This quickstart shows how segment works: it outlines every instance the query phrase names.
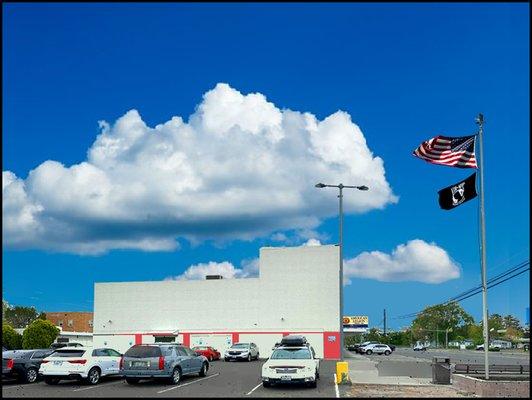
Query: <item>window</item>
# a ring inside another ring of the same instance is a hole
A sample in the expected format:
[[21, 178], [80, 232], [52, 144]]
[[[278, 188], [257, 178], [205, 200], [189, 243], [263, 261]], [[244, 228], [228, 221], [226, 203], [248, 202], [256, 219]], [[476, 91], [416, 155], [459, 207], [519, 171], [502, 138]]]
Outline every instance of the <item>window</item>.
[[67, 325], [69, 326], [67, 327], [72, 327], [73, 325], [73, 320], [68, 320]]
[[41, 359], [46, 357], [48, 352], [42, 351], [36, 351], [32, 356], [31, 358], [34, 359]]
[[63, 326], [63, 320], [59, 320], [58, 323], [59, 326]]
[[169, 346], [170, 347], [166, 347], [166, 346], [161, 348], [162, 351], [164, 356], [168, 356], [170, 357], [174, 355], [175, 355], [174, 350], [174, 348]]
[[109, 356], [107, 349], [96, 349], [92, 351], [92, 356], [101, 357], [105, 356]]
[[155, 357], [159, 357], [162, 355], [159, 346], [137, 345], [135, 345], [128, 350], [125, 354], [126, 357], [141, 358]]
[[52, 355], [54, 357], [82, 357], [85, 352], [85, 350], [60, 350], [60, 349], [55, 351]]
[[312, 359], [311, 354], [308, 348], [284, 348], [275, 350], [270, 359]]
[[109, 354], [109, 356], [116, 357], [120, 357], [121, 355], [122, 354], [117, 351], [113, 349], [107, 349], [107, 350]]
[[155, 342], [156, 343], [175, 343], [176, 336], [154, 336]]
[[91, 328], [93, 326], [93, 322], [94, 321], [90, 320], [89, 319], [88, 324]]
[[188, 356], [192, 356], [193, 357], [197, 356], [197, 355], [194, 351], [187, 347], [184, 347], [184, 349]]
[[176, 348], [177, 354], [177, 356], [187, 356], [187, 354], [184, 348], [182, 347], [178, 347]]

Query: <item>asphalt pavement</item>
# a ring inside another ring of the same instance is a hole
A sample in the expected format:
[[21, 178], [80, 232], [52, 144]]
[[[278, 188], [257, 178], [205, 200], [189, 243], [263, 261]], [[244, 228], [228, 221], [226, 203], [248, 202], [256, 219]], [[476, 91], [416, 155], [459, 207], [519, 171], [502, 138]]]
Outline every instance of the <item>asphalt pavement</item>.
[[336, 393], [333, 375], [335, 371], [335, 361], [321, 361], [320, 366], [320, 377], [317, 388], [309, 388], [302, 386], [276, 386], [269, 388], [262, 387], [261, 378], [261, 368], [265, 360], [259, 360], [250, 362], [230, 362], [218, 361], [212, 362], [207, 376], [202, 378], [196, 375], [183, 378], [179, 385], [172, 385], [156, 381], [141, 381], [135, 385], [130, 385], [121, 378], [103, 378], [99, 384], [94, 386], [80, 383], [76, 381], [61, 381], [58, 385], [50, 386], [41, 381], [33, 384], [19, 384], [15, 382], [2, 382], [2, 397], [61, 397], [72, 398], [95, 397], [168, 397], [172, 398], [193, 397], [335, 397]]

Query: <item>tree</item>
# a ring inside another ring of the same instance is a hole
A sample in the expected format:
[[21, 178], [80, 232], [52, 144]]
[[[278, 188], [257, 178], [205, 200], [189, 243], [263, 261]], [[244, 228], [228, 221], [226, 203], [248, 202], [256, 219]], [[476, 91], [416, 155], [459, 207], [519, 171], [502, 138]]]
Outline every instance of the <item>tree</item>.
[[40, 319], [38, 319], [29, 324], [28, 326], [24, 331], [22, 337], [22, 346], [24, 349], [47, 348], [52, 344], [61, 331], [49, 321]]
[[12, 350], [17, 349], [21, 349], [22, 345], [22, 335], [15, 331], [13, 327], [8, 324], [3, 323], [2, 330], [2, 343], [5, 348]]
[[[449, 341], [458, 336], [464, 336], [468, 326], [475, 323], [473, 317], [469, 314], [456, 302], [446, 304], [442, 304], [426, 307], [416, 318], [412, 323], [413, 335], [415, 339], [422, 339], [427, 336], [432, 337], [436, 335], [434, 331], [438, 330], [443, 331], [447, 330]], [[443, 342], [444, 336], [440, 336]]]
[[467, 334], [468, 338], [472, 340], [473, 341], [475, 345], [483, 344], [484, 342], [483, 333], [483, 329], [481, 325], [470, 324], [468, 328]]
[[5, 320], [11, 325], [15, 328], [24, 328], [34, 321], [38, 316], [37, 310], [33, 307], [15, 306], [6, 309], [5, 314]]
[[509, 328], [513, 328], [516, 330], [524, 331], [519, 320], [515, 317], [511, 315], [505, 315], [507, 316], [503, 317], [503, 322], [504, 328], [508, 329]]
[[365, 336], [365, 340], [368, 341], [373, 341], [380, 342], [381, 340], [381, 335], [378, 329], [376, 328], [370, 328], [368, 332]]

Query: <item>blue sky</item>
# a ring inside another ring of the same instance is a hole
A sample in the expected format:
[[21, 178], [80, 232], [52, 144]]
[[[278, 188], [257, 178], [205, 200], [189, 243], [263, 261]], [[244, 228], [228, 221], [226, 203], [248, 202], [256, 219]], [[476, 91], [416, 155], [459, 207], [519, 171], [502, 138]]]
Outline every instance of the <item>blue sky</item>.
[[[409, 322], [392, 318], [445, 300], [480, 283], [477, 210], [478, 198], [450, 211], [439, 210], [436, 191], [468, 176], [473, 171], [428, 164], [410, 155], [420, 142], [436, 135], [462, 136], [476, 133], [475, 117], [481, 111], [485, 117], [485, 176], [488, 278], [529, 257], [529, 102], [529, 5], [525, 4], [79, 4], [3, 4], [3, 171], [10, 171], [22, 182], [43, 162], [54, 159], [66, 168], [83, 163], [101, 130], [97, 121], [106, 120], [111, 126], [133, 108], [150, 129], [180, 115], [186, 123], [200, 104], [215, 109], [221, 83], [227, 83], [230, 95], [260, 93], [278, 109], [312, 113], [319, 122], [342, 109], [358, 127], [372, 155], [382, 159], [390, 194], [383, 185], [381, 196], [372, 206], [359, 206], [366, 192], [346, 192], [347, 210], [344, 235], [346, 260], [365, 252], [392, 253], [397, 246], [418, 239], [443, 249], [460, 271], [460, 277], [435, 284], [416, 281], [385, 282], [354, 276], [345, 290], [345, 314], [370, 316], [370, 325], [381, 325], [383, 308], [387, 308], [389, 327], [398, 328]], [[53, 218], [68, 218], [68, 224], [52, 228], [54, 245], [32, 242], [21, 232], [21, 245], [10, 245], [3, 224], [3, 298], [13, 304], [34, 305], [42, 311], [92, 310], [93, 282], [106, 281], [158, 280], [182, 274], [190, 265], [227, 261], [237, 267], [257, 257], [261, 245], [300, 245], [313, 235], [323, 243], [337, 242], [336, 200], [333, 193], [312, 195], [300, 191], [308, 206], [299, 230], [289, 229], [296, 215], [280, 213], [274, 227], [266, 216], [250, 230], [233, 232], [221, 243], [215, 239], [226, 232], [219, 226], [233, 221], [231, 212], [217, 214], [212, 226], [184, 212], [179, 227], [187, 226], [197, 240], [178, 238], [179, 249], [151, 251], [112, 248], [95, 255], [68, 250], [68, 229], [93, 224], [96, 228], [86, 232], [85, 243], [109, 236], [106, 218], [91, 220], [47, 192], [40, 197], [54, 204]], [[513, 314], [524, 321], [530, 295], [529, 272], [489, 291], [489, 313]], [[481, 316], [481, 295], [461, 303], [478, 320]], [[299, 171], [311, 184], [335, 176], [315, 173], [305, 165]], [[360, 184], [364, 176], [343, 174], [344, 184]], [[314, 211], [326, 208], [311, 228], [303, 228]], [[113, 225], [113, 232], [130, 245], [135, 240]], [[149, 234], [159, 237], [167, 227], [154, 223]], [[128, 119], [122, 132], [118, 127], [108, 135], [127, 134]], [[272, 240], [272, 233], [287, 235], [287, 241]], [[206, 93], [213, 93], [213, 105], [201, 99]], [[266, 107], [257, 118], [272, 112], [272, 118], [279, 114]], [[147, 229], [134, 224], [122, 227], [127, 229]], [[47, 182], [47, 174], [33, 180]], [[144, 203], [148, 211], [158, 205]], [[347, 130], [352, 125], [339, 121]], [[272, 194], [264, 189], [263, 199]], [[257, 180], [256, 186], [270, 184]]]

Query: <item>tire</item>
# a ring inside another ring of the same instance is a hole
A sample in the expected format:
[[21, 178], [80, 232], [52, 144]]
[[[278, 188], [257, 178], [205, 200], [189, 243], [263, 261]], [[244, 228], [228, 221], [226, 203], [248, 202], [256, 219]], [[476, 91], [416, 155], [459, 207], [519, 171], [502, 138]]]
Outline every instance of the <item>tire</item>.
[[139, 382], [139, 378], [127, 377], [125, 379], [127, 383], [133, 385], [133, 384], [137, 384]]
[[248, 354], [247, 360], [249, 363], [252, 359], [251, 354]]
[[169, 382], [172, 384], [176, 385], [180, 382], [181, 378], [181, 371], [177, 366], [173, 371], [171, 377], [169, 378]]
[[26, 372], [24, 377], [24, 381], [27, 383], [35, 383], [38, 378], [38, 373], [37, 369], [33, 368], [28, 368]]
[[209, 356], [208, 359], [209, 362], [212, 362], [213, 361], [213, 357], [211, 356]]
[[224, 358], [224, 361], [227, 362], [230, 360], [228, 358]]
[[263, 387], [267, 388], [271, 386], [271, 383], [269, 382], [264, 381], [262, 382], [263, 386]]
[[309, 382], [308, 387], [312, 388], [316, 388], [317, 386], [317, 378], [315, 375], [315, 380], [313, 382]]
[[392, 353], [388, 350], [387, 350], [383, 353], [387, 356], [388, 356]]
[[207, 363], [205, 362], [204, 362], [200, 371], [199, 374], [200, 377], [203, 377], [207, 375], [208, 367]]
[[319, 371], [316, 371], [316, 379], [320, 379], [320, 376]]
[[255, 360], [259, 360], [259, 354], [258, 352], [255, 358]]
[[99, 381], [101, 376], [101, 372], [99, 368], [95, 367], [94, 367], [89, 370], [88, 375], [86, 379], [87, 383], [88, 383], [91, 385], [96, 385]]
[[373, 353], [372, 350], [367, 350], [365, 353], [365, 354], [370, 355]]
[[59, 383], [60, 379], [56, 378], [49, 377], [45, 377], [44, 380], [46, 384], [51, 385], [57, 385]]

